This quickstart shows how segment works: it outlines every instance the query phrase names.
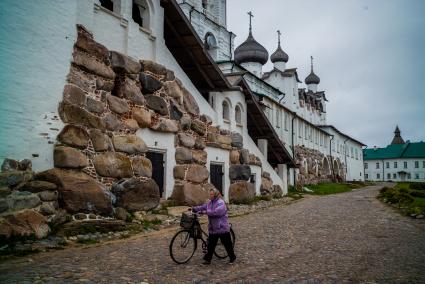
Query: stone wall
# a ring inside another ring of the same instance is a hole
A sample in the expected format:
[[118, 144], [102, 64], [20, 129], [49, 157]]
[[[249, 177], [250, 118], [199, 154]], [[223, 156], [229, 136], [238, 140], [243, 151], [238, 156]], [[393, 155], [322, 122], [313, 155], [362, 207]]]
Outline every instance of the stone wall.
[[[321, 153], [320, 151], [312, 149], [307, 148], [303, 146], [295, 146], [295, 158], [296, 162], [299, 166], [299, 172], [297, 176], [297, 185], [302, 186], [308, 184], [315, 184], [323, 182], [327, 182], [339, 180], [342, 181], [342, 177], [345, 177], [344, 170], [344, 164], [338, 159], [334, 159]], [[332, 166], [336, 163], [337, 166]]]
[[[77, 25], [78, 36], [74, 46], [71, 65], [58, 111], [64, 126], [57, 136], [53, 154], [54, 168], [36, 174], [31, 171], [31, 163], [24, 161], [5, 160], [1, 174], [0, 219], [1, 225], [0, 236], [19, 234], [19, 227], [14, 226], [13, 220], [25, 223], [26, 218], [32, 218], [37, 226], [30, 227], [29, 231], [41, 238], [48, 233], [47, 222], [61, 223], [82, 213], [95, 218], [102, 216], [126, 216], [127, 212], [147, 211], [156, 208], [161, 200], [158, 186], [152, 178], [152, 163], [146, 156], [148, 149], [138, 130], [144, 128], [175, 135], [175, 157], [166, 157], [176, 162], [173, 172], [175, 184], [171, 198], [179, 205], [195, 205], [205, 202], [213, 185], [208, 183], [209, 172], [206, 166], [208, 154], [206, 148], [211, 147], [223, 149], [229, 152], [231, 186], [229, 190], [230, 201], [252, 198], [255, 194], [255, 189], [249, 181], [251, 177], [250, 165], [261, 166], [260, 159], [244, 148], [242, 135], [212, 125], [212, 121], [208, 116], [200, 114], [198, 106], [193, 97], [174, 75], [173, 71], [151, 61], [138, 61], [114, 51], [110, 51], [104, 46], [94, 41], [92, 34], [83, 27]], [[267, 173], [263, 173], [262, 194], [274, 194], [281, 189], [273, 185]], [[22, 215], [22, 210], [30, 210]]]

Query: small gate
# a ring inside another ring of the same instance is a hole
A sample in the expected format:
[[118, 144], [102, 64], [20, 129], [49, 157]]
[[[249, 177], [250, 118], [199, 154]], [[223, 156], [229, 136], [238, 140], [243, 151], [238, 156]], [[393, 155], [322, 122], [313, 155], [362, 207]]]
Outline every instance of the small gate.
[[159, 188], [160, 193], [160, 197], [163, 197], [164, 188], [164, 154], [159, 152], [146, 152], [146, 157], [151, 161], [152, 165], [152, 178], [157, 184]]
[[223, 165], [219, 164], [212, 164], [211, 162], [210, 167], [210, 182], [219, 190], [222, 195], [223, 193], [223, 174], [224, 176], [223, 169]]

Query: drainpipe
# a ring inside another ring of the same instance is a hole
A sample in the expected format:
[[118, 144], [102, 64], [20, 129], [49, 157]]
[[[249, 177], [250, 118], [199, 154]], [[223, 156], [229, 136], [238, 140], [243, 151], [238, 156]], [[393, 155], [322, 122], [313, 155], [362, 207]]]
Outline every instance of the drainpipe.
[[[295, 156], [294, 139], [294, 121], [296, 117], [296, 112], [292, 112], [293, 116], [291, 123], [292, 131], [291, 139], [293, 159], [295, 162]], [[296, 176], [295, 167], [293, 171], [294, 188], [296, 188]]]
[[334, 165], [333, 167], [334, 162], [333, 164], [332, 153], [332, 146], [331, 146], [332, 144], [331, 143], [334, 138], [334, 135], [330, 135], [333, 137], [330, 140], [329, 145], [330, 149], [329, 147], [330, 151], [330, 156], [331, 166], [333, 179], [335, 180]]
[[229, 49], [230, 59], [231, 61], [233, 56], [232, 53], [232, 33], [229, 33]]
[[347, 180], [348, 172], [348, 167], [347, 160], [346, 145], [347, 140], [348, 142], [348, 137], [343, 143], [344, 145], [344, 149], [345, 155], [344, 153], [345, 163], [346, 174], [346, 178]]

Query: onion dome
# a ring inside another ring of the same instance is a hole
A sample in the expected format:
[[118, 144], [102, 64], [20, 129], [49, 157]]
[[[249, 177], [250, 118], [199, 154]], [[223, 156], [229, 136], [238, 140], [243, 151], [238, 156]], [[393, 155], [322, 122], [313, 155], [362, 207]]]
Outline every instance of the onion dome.
[[269, 54], [265, 48], [254, 39], [250, 31], [248, 38], [240, 45], [235, 49], [234, 53], [234, 57], [235, 61], [239, 64], [249, 62], [257, 62], [263, 65], [268, 61]]
[[311, 73], [306, 77], [305, 82], [307, 85], [312, 84], [318, 84], [320, 83], [320, 79], [312, 70]]
[[320, 78], [314, 73], [313, 68], [313, 58], [311, 55], [311, 73], [306, 77], [305, 82], [307, 85], [312, 84], [319, 84], [320, 82]]
[[280, 40], [280, 35], [281, 35], [280, 31], [277, 31], [278, 35], [278, 47], [276, 51], [271, 55], [270, 59], [272, 63], [279, 62], [283, 62], [287, 63], [289, 59], [289, 58], [288, 54], [283, 51], [281, 47]]
[[240, 45], [235, 49], [234, 54], [234, 58], [235, 62], [239, 64], [243, 63], [252, 62], [256, 62], [264, 65], [268, 60], [269, 55], [267, 50], [259, 43], [253, 38], [252, 34], [251, 17], [253, 17], [250, 11], [250, 20], [249, 35], [247, 39]]

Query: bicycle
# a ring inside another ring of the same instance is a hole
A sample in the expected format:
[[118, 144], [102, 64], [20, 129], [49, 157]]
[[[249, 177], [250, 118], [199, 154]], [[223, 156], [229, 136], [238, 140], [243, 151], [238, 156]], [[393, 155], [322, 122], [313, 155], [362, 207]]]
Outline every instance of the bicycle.
[[[201, 227], [199, 220], [199, 213], [191, 213], [191, 215], [183, 212], [180, 225], [183, 228], [175, 234], [172, 239], [169, 246], [169, 252], [172, 260], [178, 264], [183, 264], [188, 262], [194, 254], [198, 245], [198, 239], [202, 240], [202, 250], [205, 255], [207, 253], [208, 243], [208, 235]], [[213, 254], [222, 260], [228, 256], [223, 244], [222, 244], [220, 239]], [[230, 223], [230, 230], [232, 245], [235, 246], [235, 234]]]

